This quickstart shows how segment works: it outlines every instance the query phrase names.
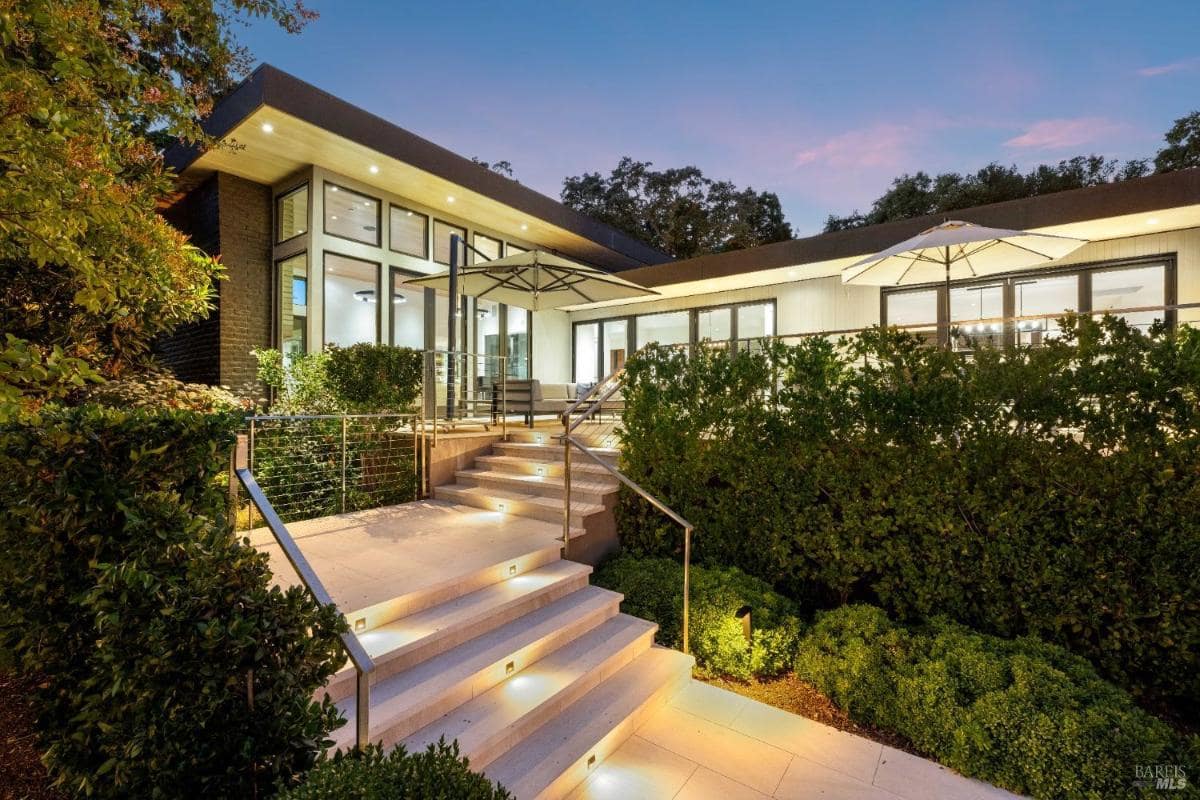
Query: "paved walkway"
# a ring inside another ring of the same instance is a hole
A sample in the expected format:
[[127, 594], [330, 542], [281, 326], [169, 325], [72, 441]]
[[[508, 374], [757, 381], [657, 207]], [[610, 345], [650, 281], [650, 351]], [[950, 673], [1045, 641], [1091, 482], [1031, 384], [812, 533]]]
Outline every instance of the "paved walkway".
[[935, 763], [694, 680], [670, 704], [653, 716], [570, 795], [570, 800], [754, 800], [816, 798], [834, 800], [1012, 800], [1016, 795], [962, 776]]

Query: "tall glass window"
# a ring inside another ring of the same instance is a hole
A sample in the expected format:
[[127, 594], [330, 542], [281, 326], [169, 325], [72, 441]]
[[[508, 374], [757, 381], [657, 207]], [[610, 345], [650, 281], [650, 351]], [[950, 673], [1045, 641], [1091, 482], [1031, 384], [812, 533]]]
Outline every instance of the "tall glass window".
[[501, 258], [503, 243], [499, 240], [482, 234], [476, 233], [474, 236], [473, 246], [477, 252], [472, 252], [472, 263], [479, 263]]
[[528, 248], [522, 247], [511, 242], [506, 243], [506, 257], [522, 253], [528, 252]]
[[[450, 265], [450, 238], [453, 234], [457, 234], [461, 242], [466, 242], [466, 229], [458, 226], [435, 219], [433, 226], [433, 259], [437, 264]], [[464, 248], [459, 249], [459, 264], [462, 265], [462, 255]]]
[[327, 234], [376, 246], [380, 245], [380, 201], [343, 187], [327, 182], [324, 185], [324, 230]]
[[904, 327], [930, 341], [937, 341], [938, 307], [937, 289], [922, 290], [887, 293], [886, 298], [886, 325]]
[[424, 288], [404, 283], [406, 276], [402, 273], [393, 271], [391, 293], [391, 341], [394, 346], [425, 350], [425, 329]]
[[599, 351], [599, 323], [587, 323], [574, 326], [575, 336], [575, 382], [583, 384], [595, 384], [600, 378], [597, 361], [597, 355]]
[[603, 362], [602, 367], [605, 375], [611, 374], [623, 367], [627, 356], [628, 342], [628, 324], [626, 320], [610, 320], [603, 323]]
[[689, 329], [689, 313], [685, 311], [639, 316], [636, 325], [638, 350], [653, 341], [663, 345], [688, 344], [690, 340]]
[[1044, 340], [1058, 335], [1058, 325], [1055, 318], [1066, 312], [1078, 310], [1079, 294], [1079, 274], [1072, 273], [1035, 278], [1018, 278], [1013, 281], [1014, 317], [1042, 317], [1038, 319], [1018, 319], [1015, 323], [1015, 342], [1022, 345], [1039, 344]]
[[509, 376], [515, 378], [529, 378], [528, 354], [529, 350], [529, 338], [528, 323], [529, 313], [526, 309], [509, 306], [507, 310], [507, 327], [506, 334], [507, 338], [508, 372]]
[[434, 324], [435, 334], [435, 349], [439, 351], [446, 351], [448, 347], [448, 323], [449, 301], [448, 295], [439, 291], [435, 297], [435, 320]]
[[326, 252], [324, 256], [324, 343], [345, 346], [363, 342], [372, 343], [377, 342], [379, 264]]
[[[1092, 311], [1130, 309], [1165, 305], [1165, 267], [1161, 265], [1146, 266], [1093, 272], [1091, 278]], [[1143, 330], [1147, 329], [1154, 321], [1163, 319], [1164, 311], [1133, 311], [1118, 314], [1131, 324]]]
[[1004, 286], [1000, 283], [988, 285], [972, 285], [960, 287], [951, 287], [950, 300], [951, 326], [955, 331], [954, 344], [957, 349], [975, 349], [982, 346], [1002, 347], [1004, 340], [1004, 326], [1002, 320], [1004, 315], [1003, 302]]
[[284, 242], [305, 233], [308, 226], [308, 185], [305, 184], [280, 196], [276, 200], [276, 243]]
[[715, 309], [701, 309], [697, 315], [697, 337], [698, 341], [710, 340], [715, 343], [728, 341], [732, 336], [732, 308], [717, 308]]
[[280, 311], [280, 351], [287, 356], [307, 352], [307, 327], [309, 286], [307, 253], [301, 253], [278, 263]]
[[389, 209], [389, 247], [392, 251], [422, 259], [428, 259], [428, 216], [409, 209], [393, 205]]
[[479, 356], [479, 369], [483, 376], [489, 380], [499, 377], [500, 333], [500, 306], [496, 302], [477, 298], [475, 310], [476, 320], [474, 352]]

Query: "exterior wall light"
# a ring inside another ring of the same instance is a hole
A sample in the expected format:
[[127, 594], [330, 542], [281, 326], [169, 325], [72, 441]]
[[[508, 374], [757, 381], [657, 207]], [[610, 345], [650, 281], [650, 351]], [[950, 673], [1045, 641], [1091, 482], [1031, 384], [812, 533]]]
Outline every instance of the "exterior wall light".
[[360, 618], [355, 620], [354, 625], [354, 632], [358, 633], [366, 630], [367, 622], [365, 618]]

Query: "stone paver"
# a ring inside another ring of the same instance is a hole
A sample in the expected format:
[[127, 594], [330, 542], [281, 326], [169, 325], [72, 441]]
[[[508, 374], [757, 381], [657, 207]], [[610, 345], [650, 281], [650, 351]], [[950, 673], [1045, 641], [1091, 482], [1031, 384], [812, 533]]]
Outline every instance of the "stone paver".
[[920, 800], [1010, 800], [1017, 796], [987, 784], [965, 778], [941, 765], [705, 684], [692, 680], [666, 707], [655, 714], [584, 783], [571, 796], [571, 800], [619, 800], [648, 797], [683, 800]]

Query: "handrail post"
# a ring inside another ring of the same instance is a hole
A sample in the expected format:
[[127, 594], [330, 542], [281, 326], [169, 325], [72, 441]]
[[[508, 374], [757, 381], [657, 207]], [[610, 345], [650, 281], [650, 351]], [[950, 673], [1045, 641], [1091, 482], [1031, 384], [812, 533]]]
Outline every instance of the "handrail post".
[[[256, 430], [256, 420], [252, 417], [250, 421], [248, 444], [246, 450], [246, 459], [244, 463], [239, 460], [238, 465], [239, 467], [243, 466], [253, 472], [253, 455], [255, 450]], [[247, 530], [253, 530], [254, 526], [255, 505], [251, 503], [248, 509]], [[239, 440], [239, 449], [242, 443]]]
[[689, 601], [690, 589], [690, 573], [691, 541], [693, 529], [690, 525], [684, 528], [683, 590], [682, 607], [682, 650], [685, 655], [690, 653], [689, 640], [689, 625], [690, 605]]
[[341, 507], [342, 514], [346, 512], [347, 488], [347, 462], [348, 458], [347, 449], [347, 431], [348, 419], [346, 415], [342, 415], [341, 434]]
[[565, 415], [564, 416], [564, 434], [563, 438], [564, 458], [564, 499], [563, 522], [563, 558], [569, 558], [570, 538], [570, 513], [571, 491], [571, 441]]

